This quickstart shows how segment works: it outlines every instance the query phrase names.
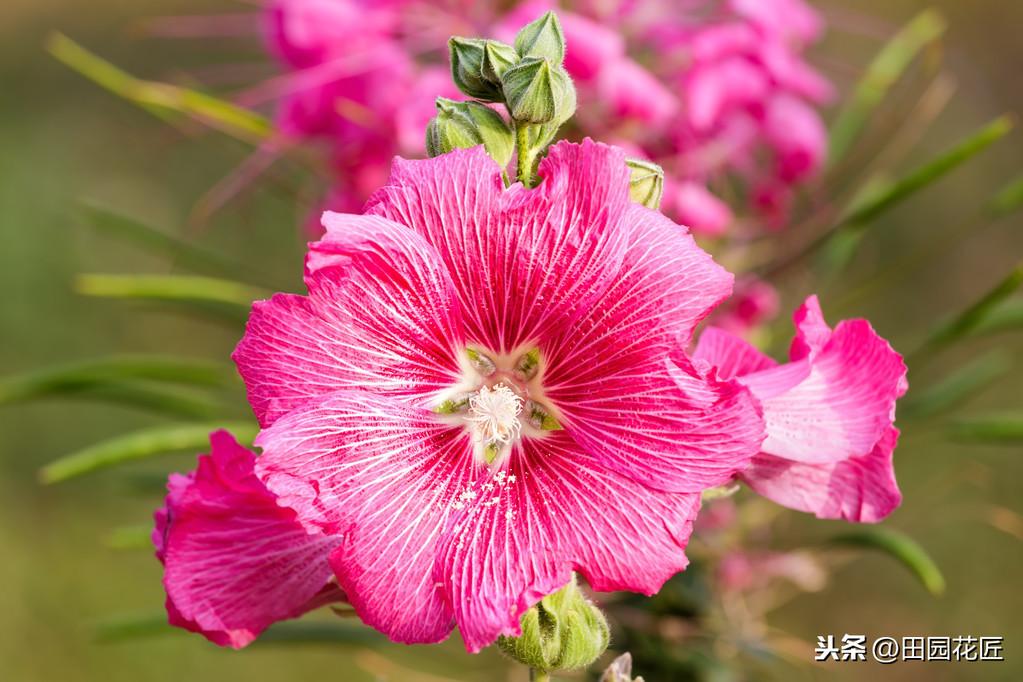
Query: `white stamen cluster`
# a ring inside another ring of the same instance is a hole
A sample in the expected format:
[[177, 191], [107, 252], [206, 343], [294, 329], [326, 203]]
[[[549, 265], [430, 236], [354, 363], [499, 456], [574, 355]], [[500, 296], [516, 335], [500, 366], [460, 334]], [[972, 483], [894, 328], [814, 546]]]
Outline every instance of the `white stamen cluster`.
[[498, 384], [492, 388], [484, 386], [469, 398], [469, 406], [465, 418], [472, 424], [478, 441], [487, 445], [494, 444], [500, 446], [507, 444], [519, 436], [521, 428], [519, 417], [522, 411], [523, 400], [504, 384]]

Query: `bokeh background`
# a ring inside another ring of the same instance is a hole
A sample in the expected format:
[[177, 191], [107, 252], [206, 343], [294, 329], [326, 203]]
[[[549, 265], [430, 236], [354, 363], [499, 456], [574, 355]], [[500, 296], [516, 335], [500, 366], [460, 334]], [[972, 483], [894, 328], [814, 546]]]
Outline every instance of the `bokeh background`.
[[[225, 358], [241, 333], [236, 325], [77, 296], [72, 285], [76, 272], [169, 272], [169, 264], [83, 227], [76, 204], [83, 199], [102, 202], [160, 227], [183, 234], [196, 200], [244, 158], [245, 148], [213, 133], [175, 131], [136, 108], [102, 91], [46, 56], [44, 37], [56, 28], [136, 74], [169, 79], [218, 64], [251, 63], [255, 77], [271, 73], [254, 37], [222, 41], [170, 41], [143, 37], [140, 20], [160, 15], [245, 11], [248, 5], [217, 0], [127, 2], [123, 0], [4, 0], [0, 13], [0, 375], [120, 350]], [[144, 412], [97, 403], [63, 400], [0, 408], [0, 679], [16, 681], [87, 680], [297, 680], [323, 676], [338, 680], [525, 679], [493, 652], [467, 657], [456, 639], [441, 646], [411, 648], [371, 643], [264, 643], [240, 653], [219, 650], [196, 636], [179, 634], [101, 641], [96, 626], [122, 617], [159, 613], [162, 602], [159, 566], [149, 552], [112, 549], [105, 540], [111, 527], [146, 524], [154, 504], [154, 475], [171, 467], [190, 468], [194, 458], [183, 455], [47, 487], [37, 483], [38, 467], [86, 444], [157, 420]], [[842, 565], [822, 591], [797, 597], [772, 613], [771, 624], [805, 645], [808, 662], [817, 634], [916, 635], [1004, 635], [1005, 663], [760, 666], [748, 679], [1023, 680], [1023, 529], [1018, 522], [1023, 496], [1023, 454], [1018, 447], [951, 443], [940, 422], [905, 421], [896, 463], [905, 503], [886, 523], [919, 539], [943, 569], [948, 585], [945, 595], [935, 599], [887, 556], [864, 554]], [[911, 348], [941, 315], [970, 303], [1021, 258], [1023, 234], [1018, 218], [977, 224], [976, 209], [1023, 166], [1023, 134], [1017, 133], [872, 226], [852, 267], [820, 292], [829, 317], [866, 316], [899, 349]], [[904, 165], [926, 158], [1000, 113], [1022, 111], [1023, 5], [1015, 0], [861, 0], [817, 3], [832, 21], [857, 21], [856, 32], [833, 30], [815, 57], [841, 88], [848, 88], [885, 36], [925, 6], [936, 6], [949, 20], [944, 59], [959, 88], [951, 104]], [[192, 235], [198, 242], [230, 254], [266, 279], [296, 291], [304, 240], [290, 189], [269, 181], [246, 193]], [[1019, 405], [1023, 383], [1023, 334], [985, 339], [944, 354], [924, 368], [911, 368], [911, 384], [934, 380], [987, 347], [1000, 346], [1017, 362], [988, 391], [960, 409], [966, 415]], [[919, 270], [878, 291], [857, 294], [865, 281], [958, 228], [963, 236]], [[811, 546], [841, 526], [790, 514], [776, 540], [780, 549]], [[793, 302], [801, 285], [795, 281], [782, 292]]]

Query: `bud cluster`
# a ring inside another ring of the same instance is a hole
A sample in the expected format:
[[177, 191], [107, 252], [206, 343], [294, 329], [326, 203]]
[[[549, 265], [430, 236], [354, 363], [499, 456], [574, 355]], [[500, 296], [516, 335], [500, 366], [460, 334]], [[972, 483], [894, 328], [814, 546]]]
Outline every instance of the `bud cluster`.
[[[513, 46], [489, 39], [452, 37], [449, 42], [452, 78], [459, 91], [478, 101], [459, 104], [442, 98], [437, 100], [438, 116], [431, 121], [427, 132], [428, 153], [435, 156], [452, 150], [484, 144], [488, 152], [502, 167], [510, 161], [512, 150], [517, 150], [519, 157], [519, 178], [529, 184], [535, 158], [553, 139], [559, 127], [574, 114], [576, 107], [575, 87], [563, 65], [565, 54], [565, 37], [559, 20], [553, 12], [549, 12], [519, 30]], [[510, 126], [492, 109], [483, 103], [504, 104], [511, 119]]]

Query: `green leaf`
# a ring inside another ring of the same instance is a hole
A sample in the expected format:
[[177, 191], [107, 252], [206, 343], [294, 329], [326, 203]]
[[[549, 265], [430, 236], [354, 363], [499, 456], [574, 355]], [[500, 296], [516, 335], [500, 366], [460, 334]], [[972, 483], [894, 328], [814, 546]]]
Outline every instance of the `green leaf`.
[[954, 318], [937, 329], [913, 355], [916, 356], [946, 346], [976, 330], [999, 305], [1013, 294], [1023, 283], [1023, 261], [1021, 261], [991, 289], [973, 304]]
[[959, 441], [998, 444], [1018, 444], [1023, 443], [1023, 413], [1006, 413], [959, 419], [953, 422], [950, 427], [951, 436]]
[[859, 135], [877, 107], [922, 49], [938, 40], [945, 31], [946, 21], [936, 10], [926, 9], [917, 15], [904, 27], [889, 40], [872, 61], [845, 106], [838, 115], [831, 129], [829, 157], [832, 163], [842, 158]]
[[904, 406], [900, 408], [900, 415], [907, 417], [925, 417], [945, 412], [967, 400], [981, 391], [1003, 375], [1012, 365], [1010, 356], [999, 348], [975, 359], [946, 376], [937, 384], [919, 393], [911, 392]]
[[976, 336], [1023, 329], [1023, 300], [1013, 299], [1004, 302], [989, 311], [973, 330], [972, 334]]
[[131, 243], [161, 256], [169, 256], [177, 263], [189, 269], [216, 275], [226, 275], [232, 277], [244, 277], [244, 269], [241, 265], [228, 261], [216, 253], [169, 234], [108, 208], [88, 202], [81, 202], [81, 215], [91, 227], [120, 241]]
[[39, 473], [40, 480], [47, 485], [125, 463], [171, 452], [186, 451], [200, 452], [209, 449], [209, 433], [218, 429], [228, 429], [243, 444], [251, 443], [258, 431], [257, 427], [249, 422], [182, 424], [153, 427], [118, 436], [91, 446], [61, 458], [45, 466]]
[[994, 120], [949, 150], [914, 170], [907, 175], [892, 183], [884, 190], [875, 192], [852, 209], [845, 218], [840, 221], [842, 225], [860, 225], [870, 222], [889, 209], [925, 187], [935, 182], [985, 149], [1009, 133], [1014, 127], [1012, 116], [1004, 115]]
[[940, 570], [933, 560], [917, 542], [903, 533], [889, 529], [872, 526], [863, 526], [856, 529], [839, 535], [829, 540], [830, 544], [836, 544], [877, 550], [887, 554], [901, 563], [912, 572], [932, 595], [941, 595], [945, 589], [945, 580]]
[[78, 293], [89, 296], [159, 302], [180, 305], [234, 321], [244, 321], [248, 316], [251, 304], [255, 300], [269, 298], [270, 292], [234, 281], [197, 276], [145, 275], [82, 274], [76, 279], [75, 288]]
[[988, 215], [993, 219], [1001, 218], [1014, 212], [1023, 206], [1023, 175], [1020, 175], [1003, 187], [992, 199], [986, 206]]
[[159, 612], [143, 614], [123, 614], [111, 617], [100, 622], [96, 626], [96, 640], [103, 642], [116, 642], [150, 637], [172, 635], [186, 632], [177, 628], [172, 628], [168, 623], [167, 613]]
[[104, 545], [110, 549], [119, 550], [151, 550], [153, 546], [151, 537], [152, 525], [124, 526], [112, 529], [104, 539]]
[[239, 139], [249, 142], [262, 141], [271, 135], [272, 127], [269, 121], [259, 114], [202, 92], [169, 84], [138, 79], [87, 50], [63, 34], [55, 33], [48, 38], [46, 46], [51, 55], [82, 75], [115, 94], [135, 103], [164, 120], [169, 120], [168, 113], [183, 114]]

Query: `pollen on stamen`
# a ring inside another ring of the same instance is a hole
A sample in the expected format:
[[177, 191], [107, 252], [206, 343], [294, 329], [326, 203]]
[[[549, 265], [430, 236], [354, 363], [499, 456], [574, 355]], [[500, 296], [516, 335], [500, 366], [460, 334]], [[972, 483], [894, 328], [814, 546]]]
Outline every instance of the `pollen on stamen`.
[[484, 386], [469, 399], [469, 407], [466, 418], [473, 426], [479, 441], [488, 444], [505, 445], [518, 437], [521, 427], [519, 416], [522, 411], [522, 399], [504, 384], [499, 384], [491, 388]]

